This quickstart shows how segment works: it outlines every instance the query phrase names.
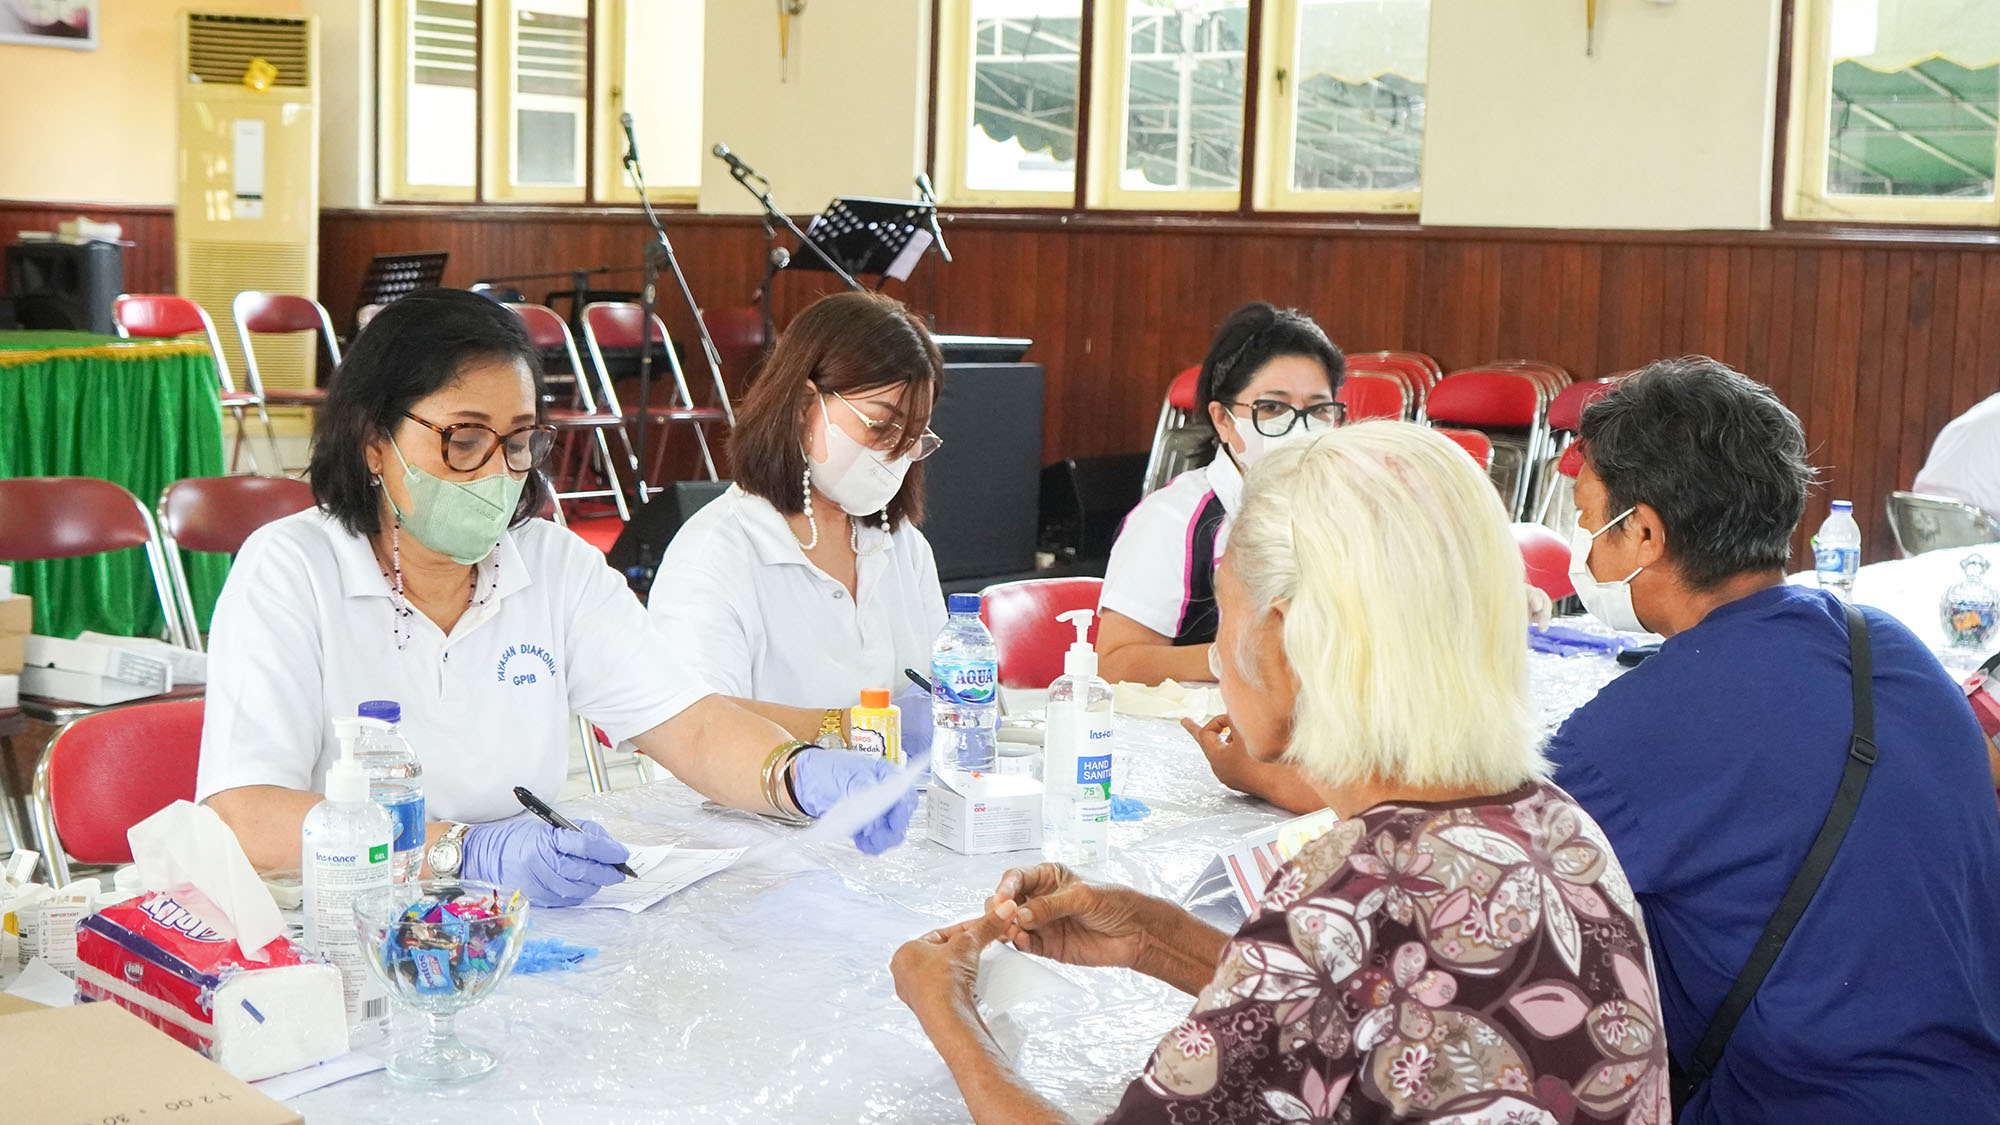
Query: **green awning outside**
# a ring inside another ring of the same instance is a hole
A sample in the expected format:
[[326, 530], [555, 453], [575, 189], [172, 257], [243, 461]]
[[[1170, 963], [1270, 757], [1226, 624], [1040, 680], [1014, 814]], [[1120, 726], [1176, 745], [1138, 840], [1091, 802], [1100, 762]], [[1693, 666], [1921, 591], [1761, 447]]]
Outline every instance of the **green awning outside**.
[[1972, 69], [1938, 56], [1885, 72], [1849, 59], [1836, 64], [1833, 75], [1826, 190], [1837, 194], [1985, 198], [1994, 194], [1996, 151], [2000, 151], [2000, 62]]

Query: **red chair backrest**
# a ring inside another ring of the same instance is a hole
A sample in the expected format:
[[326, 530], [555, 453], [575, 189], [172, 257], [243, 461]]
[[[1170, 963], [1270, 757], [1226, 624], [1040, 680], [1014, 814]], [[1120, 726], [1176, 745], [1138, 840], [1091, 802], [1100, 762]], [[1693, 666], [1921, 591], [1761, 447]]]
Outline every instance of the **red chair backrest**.
[[153, 535], [146, 512], [131, 493], [113, 482], [85, 477], [0, 478], [0, 560], [15, 561], [73, 558], [146, 545]]
[[762, 312], [756, 308], [703, 309], [702, 319], [718, 349], [725, 351], [749, 351], [763, 348], [767, 342]]
[[1394, 369], [1407, 372], [1416, 380], [1418, 389], [1422, 392], [1438, 382], [1443, 370], [1436, 360], [1426, 354], [1408, 351], [1383, 350], [1374, 352], [1351, 354], [1346, 357], [1349, 370]]
[[1471, 427], [1531, 428], [1536, 424], [1541, 408], [1540, 390], [1533, 377], [1518, 371], [1472, 369], [1447, 375], [1429, 391], [1425, 409], [1431, 421]]
[[1471, 456], [1483, 471], [1490, 468], [1492, 456], [1492, 445], [1490, 439], [1481, 432], [1454, 428], [1438, 427], [1437, 432], [1458, 444]]
[[546, 306], [531, 304], [512, 304], [508, 305], [522, 320], [531, 345], [541, 351], [572, 348], [573, 344], [566, 324], [560, 316]]
[[302, 296], [254, 291], [245, 291], [237, 295], [232, 306], [238, 324], [248, 332], [259, 333], [320, 332], [323, 326], [323, 313], [316, 301]]
[[[639, 349], [643, 338], [641, 329], [643, 314], [640, 304], [629, 302], [601, 302], [587, 305], [584, 311], [585, 328], [595, 337], [598, 347], [616, 349]], [[651, 340], [664, 343], [666, 337], [663, 324], [655, 314], [651, 328]]]
[[199, 333], [206, 333], [208, 326], [203, 310], [192, 300], [181, 296], [164, 294], [126, 294], [116, 298], [113, 315], [129, 336], [143, 338], [170, 338]]
[[[1001, 686], [1019, 689], [1043, 689], [1062, 675], [1064, 655], [1075, 640], [1074, 627], [1056, 620], [1058, 615], [1077, 609], [1096, 610], [1103, 580], [1095, 577], [1069, 577], [1019, 581], [990, 586], [982, 592], [981, 618], [996, 640]], [[1097, 624], [1093, 619], [1091, 636], [1094, 644]]]
[[47, 790], [60, 847], [73, 859], [82, 863], [113, 864], [132, 862], [127, 830], [178, 799], [194, 800], [204, 711], [202, 699], [135, 704], [89, 715], [66, 726], [46, 751]]
[[1548, 408], [1548, 422], [1552, 430], [1575, 432], [1580, 428], [1580, 417], [1586, 407], [1612, 390], [1617, 384], [1612, 380], [1593, 380], [1570, 384], [1557, 394]]
[[1376, 419], [1400, 420], [1405, 417], [1405, 406], [1408, 395], [1405, 383], [1389, 377], [1353, 372], [1344, 381], [1336, 399], [1346, 405], [1348, 420], [1353, 421]]
[[1178, 373], [1171, 382], [1166, 396], [1168, 404], [1175, 409], [1187, 412], [1193, 411], [1196, 404], [1196, 392], [1200, 369], [1198, 365], [1184, 369]]
[[1575, 591], [1568, 573], [1571, 555], [1569, 545], [1558, 533], [1539, 523], [1512, 523], [1510, 530], [1522, 554], [1528, 582], [1555, 600], [1571, 596]]
[[273, 521], [315, 506], [311, 488], [306, 482], [286, 477], [256, 476], [227, 476], [183, 479], [167, 487], [161, 498], [160, 517], [163, 531], [183, 549], [235, 555], [252, 532]]

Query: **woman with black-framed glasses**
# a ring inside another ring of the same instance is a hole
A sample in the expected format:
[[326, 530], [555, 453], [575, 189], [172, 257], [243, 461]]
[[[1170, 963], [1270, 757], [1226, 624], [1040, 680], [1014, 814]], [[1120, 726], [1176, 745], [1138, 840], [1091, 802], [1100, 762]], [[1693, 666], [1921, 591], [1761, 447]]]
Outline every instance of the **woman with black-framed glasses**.
[[[674, 646], [647, 623], [644, 609], [594, 546], [538, 515], [550, 491], [539, 470], [554, 440], [543, 419], [539, 358], [513, 311], [470, 292], [421, 289], [386, 307], [354, 341], [317, 415], [310, 471], [317, 508], [271, 523], [250, 538], [236, 560], [213, 615], [207, 708], [196, 793], [228, 823], [260, 869], [298, 866], [301, 824], [337, 751], [331, 724], [372, 700], [393, 700], [424, 768], [425, 814], [400, 827], [397, 851], [421, 851], [429, 871], [517, 886], [539, 905], [573, 905], [618, 879], [625, 848], [591, 824], [572, 832], [522, 817], [514, 786], [554, 798], [568, 776], [572, 713], [656, 759], [689, 785], [721, 804], [791, 818], [820, 815], [841, 795], [886, 775], [888, 764], [804, 746], [771, 721], [711, 691], [677, 661]], [[878, 851], [902, 839], [914, 797], [855, 835], [859, 846]]]

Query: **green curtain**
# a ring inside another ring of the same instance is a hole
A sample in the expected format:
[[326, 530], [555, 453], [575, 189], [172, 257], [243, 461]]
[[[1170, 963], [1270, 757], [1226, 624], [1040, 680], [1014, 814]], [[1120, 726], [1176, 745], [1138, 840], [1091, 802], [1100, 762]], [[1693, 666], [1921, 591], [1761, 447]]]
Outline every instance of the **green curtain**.
[[[220, 475], [224, 470], [219, 390], [212, 359], [200, 341], [131, 342], [80, 332], [0, 333], [0, 476], [93, 476], [116, 482], [131, 491], [150, 511], [168, 483], [188, 477]], [[165, 626], [142, 548], [82, 559], [13, 563], [14, 590], [35, 597], [35, 632], [70, 638], [85, 630], [132, 636], [160, 636]], [[182, 553], [199, 620], [205, 627], [230, 564], [226, 555]]]

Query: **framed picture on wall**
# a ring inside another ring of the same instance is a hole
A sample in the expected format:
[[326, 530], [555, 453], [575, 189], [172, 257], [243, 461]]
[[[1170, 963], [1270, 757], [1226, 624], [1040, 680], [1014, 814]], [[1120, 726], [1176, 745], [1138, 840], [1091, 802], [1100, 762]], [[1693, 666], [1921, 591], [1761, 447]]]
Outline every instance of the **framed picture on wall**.
[[98, 0], [0, 0], [0, 43], [8, 43], [93, 50], [98, 46]]

